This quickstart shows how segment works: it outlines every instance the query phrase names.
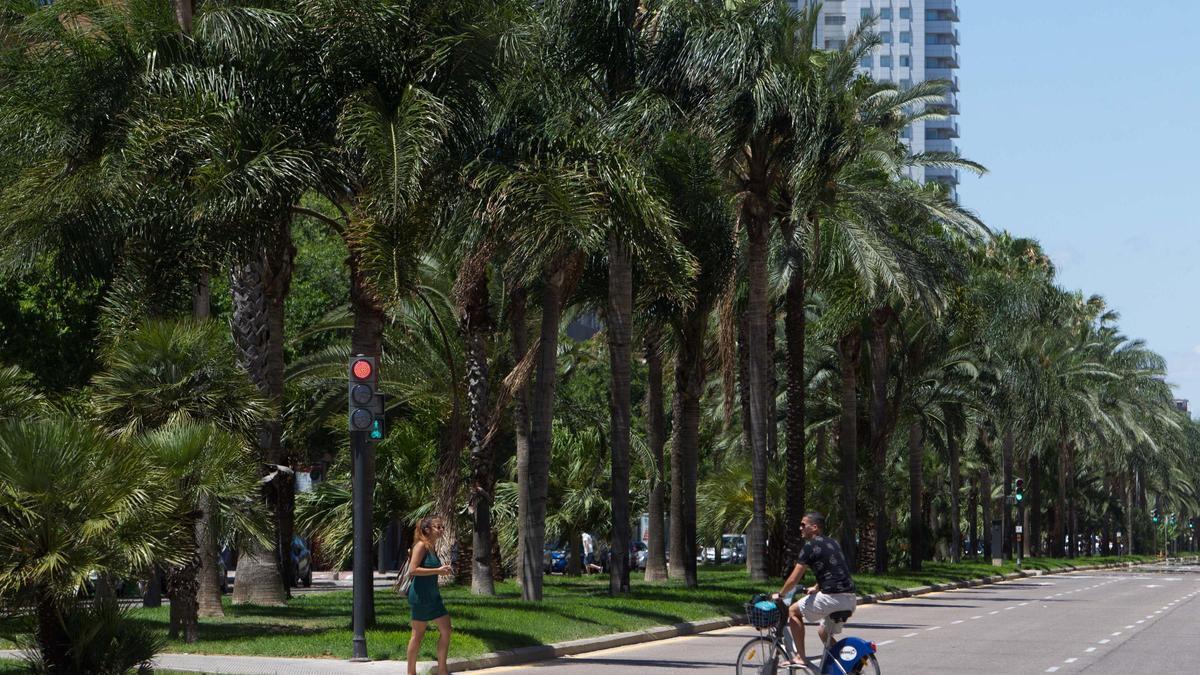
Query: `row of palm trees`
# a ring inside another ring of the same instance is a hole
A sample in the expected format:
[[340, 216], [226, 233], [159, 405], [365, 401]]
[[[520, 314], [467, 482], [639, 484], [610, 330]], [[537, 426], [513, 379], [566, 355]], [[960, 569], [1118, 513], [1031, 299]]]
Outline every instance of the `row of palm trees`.
[[[107, 279], [106, 337], [116, 348], [144, 319], [185, 314], [208, 321], [213, 287], [229, 286], [231, 343], [260, 400], [252, 437], [274, 544], [244, 537], [234, 601], [283, 603], [297, 506], [290, 467], [302, 461], [306, 439], [342, 429], [342, 365], [351, 353], [380, 356], [393, 393], [395, 453], [382, 450], [376, 477], [394, 476], [405, 461], [435, 473], [432, 494], [396, 488], [391, 502], [442, 515], [450, 528], [444, 544], [470, 539], [472, 590], [493, 594], [496, 559], [512, 561], [526, 600], [541, 600], [546, 534], [575, 535], [583, 522], [561, 522], [555, 471], [606, 486], [612, 593], [630, 592], [630, 523], [644, 502], [650, 521], [648, 576], [697, 585], [696, 548], [701, 528], [747, 530], [751, 578], [763, 581], [799, 549], [799, 519], [809, 507], [829, 511], [848, 555], [858, 566], [884, 571], [901, 556], [917, 567], [947, 540], [951, 559], [962, 557], [963, 525], [1012, 517], [993, 497], [1010, 495], [1017, 471], [1032, 485], [1028, 547], [1075, 553], [1083, 530], [1129, 544], [1148, 499], [1197, 515], [1192, 424], [1173, 410], [1161, 358], [1120, 334], [1104, 303], [1056, 288], [1051, 264], [1034, 242], [993, 234], [937, 185], [919, 185], [905, 176], [924, 165], [983, 170], [954, 154], [912, 154], [900, 136], [914, 122], [939, 115], [948, 84], [930, 81], [904, 89], [857, 74], [856, 65], [878, 42], [867, 27], [835, 51], [813, 47], [818, 6], [792, 10], [782, 0], [207, 0], [61, 0], [6, 4], [0, 28], [6, 63], [0, 81], [0, 216], [5, 262], [19, 264], [35, 251], [52, 251], [66, 268]], [[316, 221], [345, 248], [346, 310], [319, 327], [350, 338], [288, 362], [286, 307], [297, 264], [293, 226]], [[602, 317], [608, 367], [586, 369], [606, 391], [606, 409], [586, 416], [564, 404], [573, 385], [563, 327], [579, 317]], [[748, 464], [745, 506], [710, 519], [712, 477]], [[97, 407], [112, 434], [141, 433], [164, 424], [134, 407]], [[198, 597], [220, 612], [211, 535], [199, 542]], [[213, 405], [204, 418], [239, 434], [245, 421]], [[600, 444], [604, 464], [562, 461]], [[199, 505], [196, 531], [208, 534], [214, 509]], [[782, 471], [782, 505], [770, 497]], [[905, 548], [892, 533], [908, 528]]]

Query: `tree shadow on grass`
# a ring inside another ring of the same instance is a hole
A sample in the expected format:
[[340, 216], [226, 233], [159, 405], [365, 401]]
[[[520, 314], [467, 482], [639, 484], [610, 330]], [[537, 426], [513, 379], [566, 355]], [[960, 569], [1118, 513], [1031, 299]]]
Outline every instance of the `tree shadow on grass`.
[[[336, 627], [326, 626], [310, 627], [293, 624], [247, 623], [202, 623], [200, 627], [200, 639], [198, 644], [253, 640], [253, 639], [286, 636], [310, 636], [343, 630]], [[152, 629], [159, 629], [165, 631], [166, 627], [158, 622], [134, 618], [133, 622]], [[178, 645], [185, 645], [181, 640]]]

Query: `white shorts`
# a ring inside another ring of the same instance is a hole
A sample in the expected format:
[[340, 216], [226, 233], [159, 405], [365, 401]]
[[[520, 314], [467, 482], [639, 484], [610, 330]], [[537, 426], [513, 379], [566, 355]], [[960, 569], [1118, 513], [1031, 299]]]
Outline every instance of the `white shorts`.
[[856, 593], [847, 593], [827, 594], [818, 592], [814, 594], [807, 594], [796, 603], [798, 610], [806, 621], [814, 623], [826, 618], [834, 612], [848, 611], [853, 612], [856, 606], [857, 598]]

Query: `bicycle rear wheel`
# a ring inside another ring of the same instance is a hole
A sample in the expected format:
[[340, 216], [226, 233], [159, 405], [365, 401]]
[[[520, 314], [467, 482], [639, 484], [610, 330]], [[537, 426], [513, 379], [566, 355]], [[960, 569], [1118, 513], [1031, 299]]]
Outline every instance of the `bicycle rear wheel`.
[[736, 667], [736, 675], [774, 675], [777, 671], [777, 661], [780, 651], [774, 641], [765, 637], [758, 637], [750, 640], [739, 651]]
[[876, 657], [874, 654], [870, 654], [864, 659], [860, 661], [859, 667], [856, 672], [865, 675], [880, 675], [881, 673], [879, 665]]

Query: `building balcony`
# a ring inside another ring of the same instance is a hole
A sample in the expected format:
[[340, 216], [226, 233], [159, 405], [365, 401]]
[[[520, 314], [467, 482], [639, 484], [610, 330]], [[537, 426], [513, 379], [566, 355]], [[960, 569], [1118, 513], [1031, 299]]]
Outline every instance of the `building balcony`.
[[[958, 148], [954, 141], [949, 139], [930, 139], [926, 138], [924, 146], [926, 152], [958, 153]], [[934, 171], [934, 168], [930, 168], [926, 171]]]
[[941, 20], [927, 20], [925, 23], [925, 30], [926, 34], [952, 34], [956, 33], [954, 22]]
[[952, 122], [945, 120], [926, 120], [925, 137], [927, 141], [944, 140], [948, 140], [955, 139], [960, 137], [959, 131], [957, 123]]
[[925, 44], [925, 51], [926, 59], [937, 59], [944, 67], [951, 68], [959, 68], [959, 62], [956, 45], [947, 44]]
[[951, 82], [950, 92], [955, 93], [959, 91], [958, 83], [958, 79], [953, 70], [942, 68], [929, 68], [927, 67], [925, 71], [925, 80], [941, 80]]
[[961, 15], [958, 7], [957, 0], [926, 0], [925, 6], [926, 12], [936, 12], [940, 18], [944, 18], [951, 21], [961, 21]]
[[949, 93], [944, 98], [943, 102], [928, 104], [927, 108], [948, 116], [960, 114], [959, 105], [955, 94]]

